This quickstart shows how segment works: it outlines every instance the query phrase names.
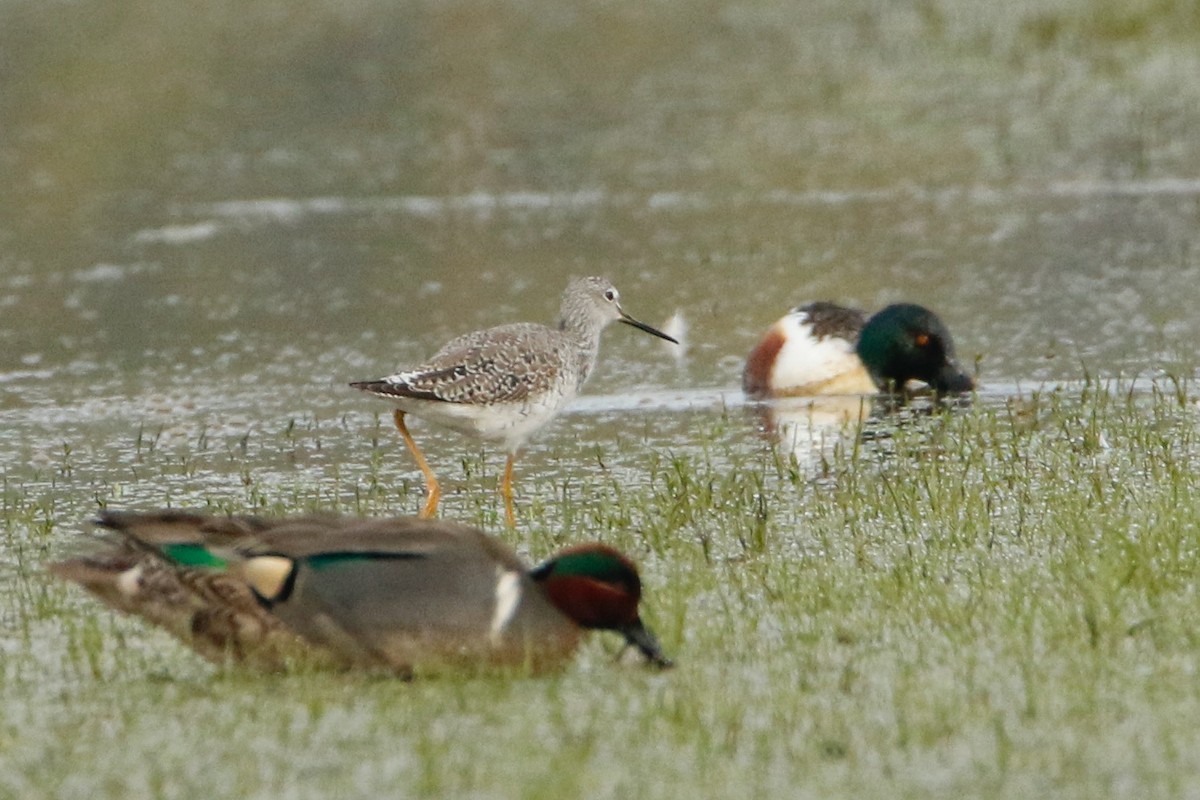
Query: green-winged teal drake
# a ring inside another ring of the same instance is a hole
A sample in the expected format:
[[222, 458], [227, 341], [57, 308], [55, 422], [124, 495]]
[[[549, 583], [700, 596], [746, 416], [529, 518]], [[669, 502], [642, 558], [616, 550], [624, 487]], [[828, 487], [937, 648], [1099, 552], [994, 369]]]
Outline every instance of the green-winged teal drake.
[[899, 392], [912, 380], [924, 382], [940, 395], [970, 392], [975, 384], [959, 365], [950, 333], [935, 313], [917, 304], [891, 304], [869, 318], [864, 312], [823, 301], [795, 308], [771, 326], [750, 353], [743, 372], [743, 390], [753, 399], [794, 396]]
[[552, 420], [579, 391], [597, 363], [601, 332], [615, 320], [675, 343], [676, 339], [627, 315], [620, 306], [618, 290], [605, 278], [589, 277], [571, 280], [563, 294], [557, 327], [528, 323], [509, 324], [469, 333], [452, 340], [426, 362], [380, 379], [350, 383], [355, 388], [384, 397], [399, 406], [394, 413], [395, 424], [425, 478], [427, 499], [420, 516], [434, 516], [440, 496], [439, 482], [406, 427], [405, 416], [409, 413], [480, 440], [500, 443], [508, 454], [501, 488], [508, 525], [515, 525], [512, 495], [512, 472], [517, 451], [532, 434]]
[[96, 523], [111, 532], [95, 553], [51, 565], [52, 573], [81, 585], [111, 607], [163, 627], [209, 660], [275, 670], [294, 664], [385, 669], [408, 676], [444, 670], [511, 668], [539, 671], [564, 665], [587, 629], [617, 631], [655, 666], [671, 666], [639, 615], [641, 584], [635, 564], [616, 550], [599, 542], [567, 548], [529, 571], [506, 545], [477, 529], [457, 523], [414, 518], [366, 519], [321, 515], [292, 517], [218, 516], [171, 510], [145, 513], [103, 511]]

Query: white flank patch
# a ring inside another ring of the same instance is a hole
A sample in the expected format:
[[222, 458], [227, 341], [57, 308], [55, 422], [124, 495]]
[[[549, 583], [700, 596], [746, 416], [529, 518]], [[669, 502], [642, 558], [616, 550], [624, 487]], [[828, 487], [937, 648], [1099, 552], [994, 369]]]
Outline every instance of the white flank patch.
[[500, 643], [504, 632], [514, 615], [519, 605], [521, 597], [520, 573], [513, 571], [501, 571], [495, 589], [495, 606], [490, 628], [490, 636], [492, 644], [497, 647]]
[[785, 341], [775, 358], [769, 384], [778, 392], [830, 382], [844, 373], [861, 370], [861, 363], [855, 351], [854, 344], [843, 338], [835, 336], [818, 339], [812, 335], [812, 327], [805, 314], [790, 313], [777, 322]]
[[115, 585], [122, 595], [128, 597], [132, 597], [138, 594], [141, 585], [142, 565], [139, 564], [131, 568], [120, 573], [115, 580]]

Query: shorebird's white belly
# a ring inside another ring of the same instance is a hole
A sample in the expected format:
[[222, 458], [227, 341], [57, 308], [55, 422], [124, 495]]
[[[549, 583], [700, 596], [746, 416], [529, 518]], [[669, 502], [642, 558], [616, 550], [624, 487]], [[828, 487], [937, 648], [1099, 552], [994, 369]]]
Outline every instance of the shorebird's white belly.
[[512, 452], [519, 448], [533, 433], [551, 421], [560, 409], [577, 394], [573, 386], [562, 386], [553, 391], [540, 393], [520, 402], [472, 404], [407, 399], [397, 403], [402, 409], [428, 421], [480, 440], [501, 443], [506, 450]]

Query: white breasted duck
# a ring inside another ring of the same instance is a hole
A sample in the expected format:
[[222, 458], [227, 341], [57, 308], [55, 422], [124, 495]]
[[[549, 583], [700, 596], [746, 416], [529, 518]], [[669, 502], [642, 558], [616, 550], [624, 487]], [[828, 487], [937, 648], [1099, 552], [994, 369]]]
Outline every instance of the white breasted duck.
[[743, 374], [743, 390], [753, 399], [795, 396], [900, 392], [911, 379], [927, 383], [939, 396], [973, 391], [975, 383], [958, 362], [950, 332], [933, 312], [917, 304], [892, 304], [867, 319], [866, 313], [827, 302], [816, 302], [793, 309], [768, 329], [747, 358]]
[[50, 565], [51, 573], [79, 584], [108, 605], [161, 626], [209, 660], [277, 671], [294, 665], [385, 669], [406, 676], [440, 671], [498, 668], [538, 671], [565, 665], [586, 629], [618, 631], [652, 663], [663, 668], [671, 664], [638, 614], [642, 585], [635, 565], [612, 547], [594, 542], [565, 549], [530, 571], [504, 543], [464, 524], [413, 518], [367, 519], [320, 515], [292, 517], [218, 516], [172, 510], [144, 513], [103, 511], [96, 524], [116, 533], [97, 552]]

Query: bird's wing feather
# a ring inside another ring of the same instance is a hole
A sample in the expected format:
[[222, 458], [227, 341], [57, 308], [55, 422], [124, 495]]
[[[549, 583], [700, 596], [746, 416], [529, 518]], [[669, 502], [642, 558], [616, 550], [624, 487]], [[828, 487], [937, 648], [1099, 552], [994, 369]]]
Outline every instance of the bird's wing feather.
[[361, 389], [385, 396], [392, 395], [456, 403], [481, 404], [523, 402], [559, 380], [567, 345], [558, 331], [534, 324], [513, 324], [467, 334], [449, 342], [426, 363], [410, 370], [404, 370], [381, 380], [359, 385]]

